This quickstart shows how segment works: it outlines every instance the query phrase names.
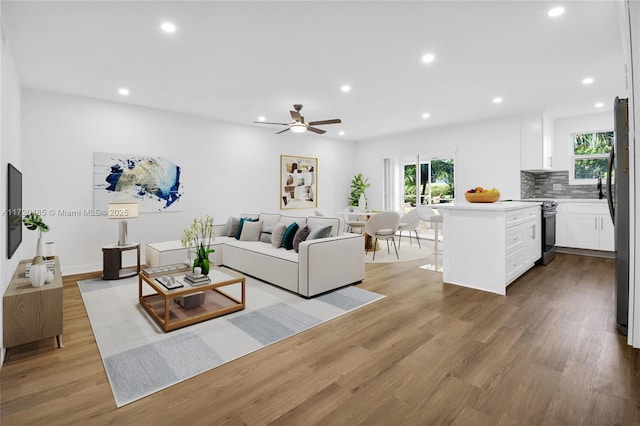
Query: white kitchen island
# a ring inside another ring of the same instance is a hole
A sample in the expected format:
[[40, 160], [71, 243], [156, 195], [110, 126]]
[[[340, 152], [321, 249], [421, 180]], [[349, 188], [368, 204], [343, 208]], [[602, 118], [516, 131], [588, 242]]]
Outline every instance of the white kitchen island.
[[541, 203], [531, 202], [498, 202], [494, 203], [463, 203], [439, 209], [443, 217], [443, 282], [505, 295], [507, 286], [532, 267], [541, 255]]

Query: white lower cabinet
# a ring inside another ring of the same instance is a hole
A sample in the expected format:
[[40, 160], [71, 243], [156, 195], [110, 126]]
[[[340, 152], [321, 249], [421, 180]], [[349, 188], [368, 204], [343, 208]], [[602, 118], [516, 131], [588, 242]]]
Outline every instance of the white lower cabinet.
[[[444, 219], [444, 229], [443, 282], [465, 286], [504, 295], [507, 286], [533, 266], [541, 255], [541, 206], [528, 203], [501, 203], [495, 206], [471, 206], [466, 205], [443, 209]], [[522, 207], [513, 208], [517, 205]]]
[[606, 251], [614, 251], [614, 227], [609, 212], [607, 203], [601, 202], [578, 202], [574, 203], [568, 202], [561, 202], [559, 205], [557, 220], [558, 237], [556, 243], [559, 246], [564, 247]]

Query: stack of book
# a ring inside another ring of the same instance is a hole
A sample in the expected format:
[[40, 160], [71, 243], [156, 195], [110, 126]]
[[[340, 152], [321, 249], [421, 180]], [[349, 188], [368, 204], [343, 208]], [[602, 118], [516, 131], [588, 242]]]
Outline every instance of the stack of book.
[[210, 278], [206, 275], [202, 274], [198, 275], [196, 275], [192, 273], [189, 273], [185, 275], [184, 280], [186, 282], [193, 286], [196, 286], [210, 283], [211, 282]]

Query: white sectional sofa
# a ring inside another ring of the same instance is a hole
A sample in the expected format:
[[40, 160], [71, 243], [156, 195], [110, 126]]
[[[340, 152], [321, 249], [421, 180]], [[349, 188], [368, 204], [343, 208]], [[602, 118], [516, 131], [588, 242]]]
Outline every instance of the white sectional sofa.
[[[217, 265], [225, 266], [307, 297], [311, 297], [343, 286], [359, 282], [364, 279], [364, 240], [361, 234], [344, 233], [344, 221], [340, 218], [312, 216], [308, 217], [297, 217], [263, 213], [258, 215], [243, 214], [238, 217], [253, 219], [258, 222], [250, 226], [255, 230], [259, 225], [261, 241], [255, 241], [255, 236], [249, 240], [242, 235], [242, 239], [227, 235], [231, 224], [215, 225], [216, 237], [212, 245], [215, 250], [210, 259]], [[311, 231], [330, 227], [329, 236], [299, 242], [297, 253], [294, 249], [276, 248], [270, 240], [270, 233], [279, 222], [289, 227], [295, 221], [301, 229], [307, 225]], [[187, 249], [182, 247], [179, 240], [167, 242], [147, 244], [145, 252], [147, 266], [151, 267], [181, 262], [188, 258]]]

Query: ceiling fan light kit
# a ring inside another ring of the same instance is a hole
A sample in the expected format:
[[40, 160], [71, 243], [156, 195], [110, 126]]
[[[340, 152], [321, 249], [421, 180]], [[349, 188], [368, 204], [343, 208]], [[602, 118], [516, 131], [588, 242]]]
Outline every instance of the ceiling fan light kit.
[[276, 123], [260, 121], [253, 122], [257, 124], [266, 124], [288, 126], [287, 128], [276, 133], [277, 134], [283, 133], [290, 130], [294, 133], [304, 133], [308, 130], [318, 134], [324, 134], [326, 131], [312, 126], [331, 124], [340, 124], [342, 120], [338, 119], [322, 120], [305, 123], [304, 117], [300, 115], [300, 111], [304, 105], [296, 104], [294, 106], [295, 111], [290, 111], [290, 114], [293, 121], [289, 124], [285, 123]]

